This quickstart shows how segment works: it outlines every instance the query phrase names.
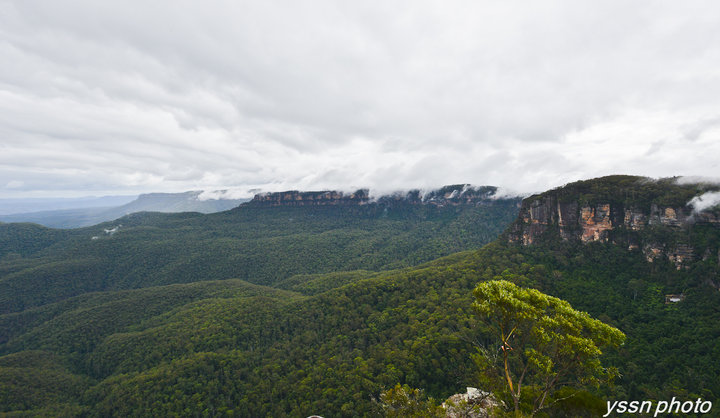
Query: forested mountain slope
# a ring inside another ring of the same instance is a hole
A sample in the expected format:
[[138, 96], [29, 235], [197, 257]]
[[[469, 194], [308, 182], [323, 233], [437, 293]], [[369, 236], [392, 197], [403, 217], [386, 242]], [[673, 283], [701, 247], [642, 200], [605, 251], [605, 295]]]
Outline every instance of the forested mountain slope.
[[[0, 403], [5, 411], [23, 411], [37, 415], [60, 414], [96, 416], [165, 415], [305, 416], [316, 413], [326, 416], [356, 416], [380, 414], [373, 397], [399, 382], [424, 389], [438, 400], [478, 384], [478, 373], [470, 356], [486, 341], [486, 330], [471, 311], [471, 291], [480, 281], [501, 278], [554, 295], [625, 332], [628, 342], [618, 350], [606, 353], [606, 364], [620, 368], [621, 376], [611, 387], [589, 388], [582, 400], [561, 402], [550, 413], [554, 416], [595, 416], [604, 406], [603, 399], [718, 399], [719, 389], [720, 293], [717, 289], [720, 228], [710, 220], [719, 214], [715, 208], [704, 212], [708, 222], [677, 225], [658, 223], [633, 232], [624, 222], [613, 223], [607, 239], [583, 240], [582, 228], [576, 235], [562, 237], [559, 221], [550, 219], [532, 242], [517, 241], [537, 218], [523, 216], [538, 198], [524, 200], [520, 218], [497, 241], [478, 250], [461, 252], [413, 267], [404, 267], [417, 259], [401, 255], [411, 247], [380, 245], [376, 251], [402, 263], [397, 270], [340, 272], [342, 262], [321, 272], [308, 269], [295, 276], [267, 275], [261, 280], [204, 280], [198, 269], [191, 283], [167, 284], [155, 277], [143, 288], [84, 293], [5, 312], [0, 319]], [[685, 200], [712, 190], [712, 186], [653, 183], [630, 177], [609, 177], [573, 184], [540, 197], [563, 195], [563, 202], [577, 201], [576, 216], [581, 220], [584, 203], [643, 191], [650, 212], [653, 204], [663, 206], [665, 196], [682, 193]], [[397, 226], [409, 218], [423, 230], [409, 228], [401, 237], [417, 244], [422, 232], [446, 230], [432, 223], [448, 214], [414, 206], [400, 211], [348, 214], [347, 208], [321, 217], [328, 226], [344, 218], [357, 224], [352, 240], [371, 239], [360, 232], [378, 220]], [[207, 236], [198, 241], [211, 245], [213, 235], [230, 228], [211, 225], [239, 213], [231, 211], [217, 219], [195, 215], [130, 219], [126, 226], [149, 236], [162, 237], [161, 228], [179, 223], [204, 225]], [[44, 241], [25, 254], [9, 257], [2, 277], [33, 268], [31, 260], [44, 260], [64, 248], [60, 242], [102, 242], [85, 237], [39, 234]], [[327, 233], [312, 221], [319, 212], [287, 222], [288, 207], [278, 207], [278, 216], [268, 220], [248, 211], [264, 220], [263, 228], [282, 238], [300, 236], [307, 240]], [[670, 241], [688, 243], [698, 255], [679, 264], [665, 253], [648, 261], [645, 243], [662, 244], [671, 249]], [[452, 231], [464, 230], [478, 223], [471, 212], [462, 211], [442, 226]], [[680, 303], [666, 303], [666, 294], [683, 295]], [[339, 233], [325, 236], [329, 241], [342, 243]], [[66, 250], [68, 255], [79, 254], [89, 246]], [[382, 236], [387, 240], [397, 236], [399, 228]], [[191, 227], [180, 238], [190, 243]], [[247, 229], [240, 235], [263, 236]], [[299, 240], [293, 242], [293, 251], [303, 247]], [[394, 264], [379, 262], [377, 270]], [[638, 247], [627, 245], [630, 236]], [[573, 195], [579, 186], [586, 192]]]
[[464, 184], [444, 189], [448, 198], [421, 201], [399, 195], [387, 202], [354, 202], [348, 205], [311, 205], [307, 206], [267, 205], [254, 201], [229, 211], [214, 214], [184, 213], [177, 214], [139, 213], [97, 226], [72, 230], [53, 230], [30, 224], [0, 224], [0, 313], [14, 312], [88, 292], [125, 289], [208, 280], [239, 278], [256, 284], [271, 285], [299, 274], [311, 274], [352, 270], [374, 271], [415, 265], [451, 253], [481, 246], [493, 240], [516, 215], [520, 200], [516, 198], [500, 199], [493, 198], [494, 188], [469, 189]]

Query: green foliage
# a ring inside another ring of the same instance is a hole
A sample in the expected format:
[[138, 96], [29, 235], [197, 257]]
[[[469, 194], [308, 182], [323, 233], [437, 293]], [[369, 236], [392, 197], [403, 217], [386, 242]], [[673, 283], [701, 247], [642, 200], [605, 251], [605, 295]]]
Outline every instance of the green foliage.
[[[534, 343], [523, 353], [540, 377], [558, 363], [546, 350], [559, 347], [550, 336], [566, 336], [563, 344], [587, 348], [583, 353], [591, 360], [582, 367], [594, 367], [591, 332], [595, 322], [574, 314], [565, 322], [565, 306], [548, 298], [555, 297], [627, 333], [626, 343], [618, 349], [603, 349], [603, 363], [622, 372], [613, 385], [595, 387], [588, 378], [580, 391], [563, 385], [547, 403], [557, 402], [542, 412], [552, 416], [594, 416], [606, 399], [667, 399], [677, 397], [715, 399], [720, 395], [720, 305], [717, 228], [699, 225], [679, 233], [705, 256], [680, 271], [666, 259], [648, 263], [642, 253], [611, 244], [556, 242], [524, 248], [495, 241], [479, 250], [456, 252], [486, 244], [514, 217], [516, 200], [483, 207], [395, 208], [386, 213], [368, 208], [248, 208], [206, 216], [195, 214], [139, 214], [125, 218], [115, 235], [103, 232], [117, 223], [60, 233], [26, 224], [2, 239], [9, 243], [0, 264], [0, 379], [2, 413], [53, 416], [195, 415], [200, 416], [365, 416], [377, 414], [380, 393], [401, 383], [412, 400], [412, 388], [423, 388], [433, 399], [445, 399], [471, 385], [488, 391], [472, 360], [477, 346], [499, 348], [492, 338], [493, 329], [473, 315], [473, 289], [481, 282], [503, 280], [544, 293], [547, 306], [538, 312], [543, 332], [529, 333]], [[522, 399], [538, 397], [542, 387], [523, 384]], [[665, 293], [684, 293], [685, 301], [666, 306]], [[658, 240], [676, 239], [678, 231], [653, 230]], [[518, 355], [517, 337], [509, 342]], [[589, 375], [574, 371], [573, 378]]]
[[390, 418], [396, 417], [401, 418], [407, 417], [430, 418], [432, 417], [445, 418], [445, 413], [444, 409], [437, 405], [432, 398], [426, 399], [421, 389], [413, 389], [406, 385], [402, 386], [398, 383], [396, 386], [380, 394], [380, 405], [384, 416]]
[[[276, 207], [262, 208], [243, 206], [231, 211], [206, 215], [191, 213], [171, 214], [141, 213], [130, 215], [117, 221], [83, 229], [58, 231], [29, 224], [0, 224], [0, 313], [8, 313], [63, 300], [69, 297], [89, 292], [126, 289], [210, 280], [241, 279], [257, 284], [273, 286], [296, 275], [316, 274], [355, 270], [376, 271], [412, 266], [459, 251], [477, 248], [493, 240], [514, 217], [517, 209], [515, 200], [495, 200], [481, 206], [466, 205], [442, 207], [400, 204], [383, 211], [372, 205], [344, 207]], [[303, 291], [315, 292], [349, 282], [338, 276], [338, 281], [328, 281]], [[105, 232], [117, 227], [114, 233]]]
[[[470, 260], [454, 257], [411, 271], [386, 273], [306, 298], [295, 293], [234, 281], [200, 283], [104, 293], [78, 297], [21, 313], [0, 316], [12, 337], [2, 348], [13, 351], [42, 346], [67, 359], [74, 371], [100, 381], [86, 392], [81, 402], [100, 416], [122, 404], [122, 411], [152, 408], [164, 413], [178, 413], [174, 406], [200, 413], [211, 406], [208, 402], [199, 410], [192, 389], [178, 391], [177, 383], [186, 379], [217, 391], [201, 392], [217, 410], [230, 403], [239, 416], [308, 415], [319, 412], [344, 416], [373, 413], [371, 397], [398, 381], [427, 388], [435, 394], [446, 397], [459, 385], [472, 383], [472, 366], [468, 358], [470, 346], [456, 335], [458, 330], [471, 334], [470, 293], [475, 279]], [[211, 352], [218, 359], [217, 374], [203, 374]], [[232, 385], [223, 376], [232, 376]], [[257, 293], [247, 293], [248, 285]]]
[[379, 273], [362, 270], [355, 270], [353, 271], [328, 273], [324, 274], [309, 274], [295, 275], [278, 283], [273, 287], [295, 291], [307, 295], [313, 295], [357, 281], [374, 277]]
[[[221, 410], [240, 416], [347, 416], [373, 414], [377, 405], [370, 400], [397, 383], [424, 389], [435, 399], [444, 399], [470, 385], [490, 390], [479, 381], [471, 358], [478, 344], [490, 346], [492, 330], [473, 316], [472, 291], [477, 283], [500, 278], [556, 296], [625, 331], [629, 336], [622, 349], [605, 351], [607, 365], [623, 372], [612, 387], [588, 388], [591, 394], [559, 402], [547, 411], [554, 416], [576, 416], [597, 406], [597, 398], [659, 399], [679, 392], [714, 400], [720, 383], [717, 359], [720, 340], [719, 292], [708, 292], [693, 270], [676, 270], [673, 265], [648, 264], [641, 254], [611, 245], [520, 248], [493, 243], [480, 250], [456, 254], [415, 268], [385, 272], [309, 296], [235, 280], [204, 282], [89, 294], [17, 313], [0, 315], [0, 334], [10, 338], [0, 346], [4, 353], [20, 353], [43, 346], [72, 374], [89, 380], [81, 396], [58, 399], [57, 405], [76, 404], [95, 416], [113, 415], [110, 411], [156, 411], [160, 414], [201, 414]], [[670, 289], [685, 288], [686, 300], [674, 306], [664, 305], [664, 294]], [[636, 297], [628, 284], [635, 277], [647, 283]], [[709, 260], [693, 268], [717, 273], [717, 260]], [[312, 276], [309, 282], [322, 281], [322, 276]], [[46, 406], [29, 405], [33, 410], [50, 407]], [[562, 388], [552, 401], [562, 398]]]
[[62, 359], [52, 353], [41, 351], [25, 351], [0, 358], [0, 413], [18, 410], [27, 410], [40, 409], [46, 407], [79, 410], [78, 399], [91, 385], [91, 379], [84, 376], [75, 375], [62, 365]]
[[480, 349], [488, 382], [496, 389], [505, 387], [502, 392], [510, 394], [516, 411], [520, 410], [521, 402], [528, 403], [524, 395], [530, 395], [533, 399], [527, 410], [533, 415], [546, 408], [557, 390], [567, 387], [598, 384], [601, 378], [614, 377], [612, 372], [602, 366], [599, 360], [602, 346], [619, 346], [625, 340], [625, 335], [617, 329], [592, 318], [586, 313], [573, 309], [568, 302], [545, 294], [535, 289], [522, 288], [507, 280], [494, 280], [481, 283], [474, 290], [475, 301], [473, 306], [490, 328], [494, 337], [490, 345]]
[[73, 235], [71, 231], [65, 231], [48, 229], [38, 225], [26, 223], [0, 223], [0, 260], [11, 260], [36, 253]]
[[683, 207], [695, 196], [708, 191], [715, 191], [720, 190], [720, 186], [710, 183], [680, 184], [677, 177], [670, 178], [654, 179], [643, 177], [623, 175], [613, 175], [587, 180], [577, 181], [538, 195], [530, 196], [530, 200], [539, 199], [548, 194], [557, 194], [561, 202], [577, 201], [581, 204], [595, 205], [599, 203], [609, 203], [620, 206], [639, 208], [649, 212], [651, 204], [673, 207]]

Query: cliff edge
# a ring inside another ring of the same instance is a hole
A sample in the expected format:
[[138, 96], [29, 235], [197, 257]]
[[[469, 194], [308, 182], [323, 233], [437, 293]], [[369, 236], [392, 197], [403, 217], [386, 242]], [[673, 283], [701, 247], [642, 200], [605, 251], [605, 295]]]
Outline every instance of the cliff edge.
[[[610, 242], [627, 246], [629, 250], [642, 249], [649, 262], [661, 257], [667, 257], [679, 267], [699, 257], [707, 257], [706, 250], [700, 255], [689, 237], [689, 230], [699, 226], [720, 228], [720, 209], [716, 206], [700, 210], [693, 204], [699, 196], [720, 190], [720, 185], [705, 183], [680, 183], [678, 177], [657, 180], [632, 176], [610, 176], [573, 183], [541, 194], [531, 196], [523, 200], [518, 218], [510, 227], [506, 233], [508, 241], [526, 246], [558, 238], [564, 241], [593, 242]], [[654, 238], [659, 230], [664, 232], [673, 239], [661, 240]]]
[[372, 199], [368, 189], [361, 189], [351, 193], [346, 193], [339, 191], [311, 191], [303, 192], [294, 190], [281, 192], [258, 194], [247, 204], [253, 206], [342, 206], [375, 204], [381, 206], [393, 206], [399, 204], [442, 206], [475, 205], [496, 199], [497, 188], [492, 186], [474, 186], [467, 184], [457, 184], [443, 187], [437, 190], [423, 191], [416, 189], [405, 192], [399, 192]]

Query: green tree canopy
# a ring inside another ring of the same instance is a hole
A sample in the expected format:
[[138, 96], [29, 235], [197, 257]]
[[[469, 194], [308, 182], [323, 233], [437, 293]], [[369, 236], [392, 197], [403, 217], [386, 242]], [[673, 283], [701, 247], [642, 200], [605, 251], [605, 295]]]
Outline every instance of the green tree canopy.
[[422, 390], [408, 387], [410, 386], [397, 384], [395, 387], [381, 393], [379, 403], [382, 415], [389, 418], [396, 417], [406, 418], [417, 417], [425, 418], [440, 417], [445, 417], [444, 409], [436, 404], [433, 398], [426, 399]]
[[600, 363], [601, 347], [618, 346], [623, 343], [625, 336], [621, 331], [572, 308], [568, 302], [542, 293], [538, 290], [522, 288], [507, 280], [496, 280], [480, 283], [474, 290], [474, 308], [488, 326], [493, 338], [491, 343], [481, 348], [477, 360], [483, 369], [487, 384], [512, 400], [515, 412], [523, 410], [533, 415], [570, 395], [555, 397], [557, 393], [568, 393], [568, 388], [575, 388], [579, 391], [582, 387], [599, 384], [601, 380], [611, 378], [617, 374], [616, 370], [604, 368]]

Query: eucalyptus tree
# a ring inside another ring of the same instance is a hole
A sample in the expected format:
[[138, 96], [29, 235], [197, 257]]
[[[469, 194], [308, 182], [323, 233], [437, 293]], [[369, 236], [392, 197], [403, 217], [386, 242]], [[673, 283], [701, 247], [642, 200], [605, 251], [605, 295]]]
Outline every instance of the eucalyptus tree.
[[[572, 396], [583, 388], [614, 377], [617, 373], [616, 369], [603, 367], [600, 361], [601, 349], [610, 346], [620, 346], [624, 341], [625, 335], [619, 330], [572, 308], [568, 302], [545, 294], [535, 289], [522, 288], [507, 280], [496, 280], [480, 283], [473, 292], [475, 299], [473, 307], [483, 320], [492, 336], [492, 344], [480, 348], [478, 360], [483, 369], [483, 374], [494, 389], [509, 395], [515, 412], [526, 411], [532, 416], [557, 402]], [[561, 388], [563, 396], [555, 396]]]

